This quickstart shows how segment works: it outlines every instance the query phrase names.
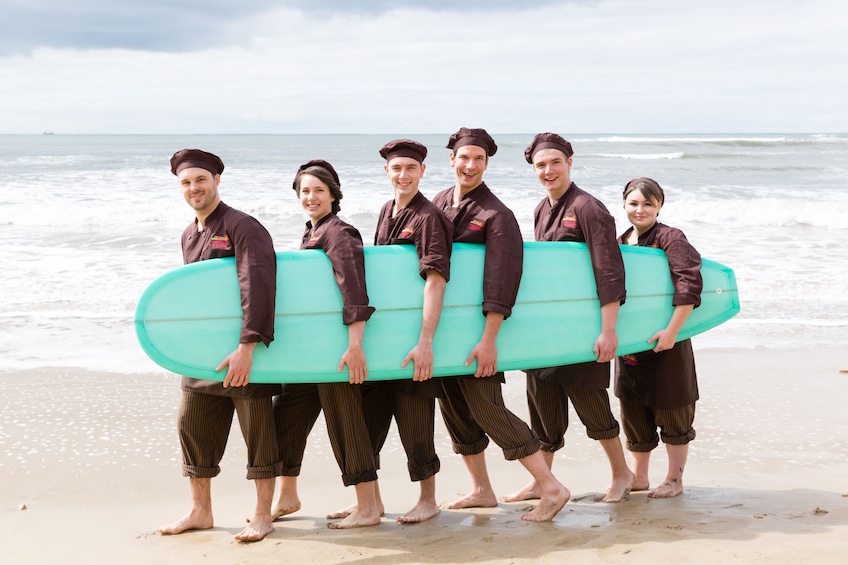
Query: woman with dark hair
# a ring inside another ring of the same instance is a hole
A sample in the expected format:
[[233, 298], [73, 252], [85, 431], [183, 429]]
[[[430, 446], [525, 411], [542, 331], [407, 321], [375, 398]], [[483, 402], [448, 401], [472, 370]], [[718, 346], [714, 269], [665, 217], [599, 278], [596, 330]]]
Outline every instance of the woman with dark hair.
[[620, 399], [622, 423], [632, 459], [635, 476], [633, 490], [649, 490], [648, 470], [651, 451], [657, 447], [660, 437], [665, 444], [668, 455], [668, 474], [662, 484], [649, 492], [648, 497], [659, 498], [675, 497], [683, 492], [682, 477], [688, 454], [688, 445], [695, 437], [694, 423], [695, 403], [699, 397], [693, 352], [690, 339], [676, 343], [678, 333], [692, 310], [699, 305], [702, 286], [700, 255], [689, 243], [682, 231], [659, 223], [657, 218], [664, 202], [664, 192], [656, 181], [645, 177], [628, 181], [623, 194], [625, 211], [632, 226], [619, 237], [620, 244], [659, 248], [666, 252], [674, 290], [672, 302], [674, 310], [668, 325], [655, 334], [647, 341], [655, 347], [650, 351], [618, 357], [616, 366], [615, 393]]
[[375, 309], [369, 306], [365, 278], [363, 246], [359, 231], [337, 217], [342, 196], [338, 174], [327, 161], [314, 160], [301, 165], [292, 184], [308, 218], [300, 249], [322, 249], [329, 258], [343, 299], [343, 322], [348, 328], [349, 344], [340, 361], [339, 370], [347, 366], [350, 382], [284, 385], [282, 394], [273, 401], [283, 467], [279, 492], [273, 508], [275, 518], [297, 511], [300, 507], [296, 484], [308, 435], [322, 408], [334, 454], [341, 470], [344, 486], [355, 485], [357, 500], [356, 510], [339, 522], [330, 523], [331, 528], [351, 528], [379, 524], [383, 510], [378, 501], [376, 486], [377, 475], [375, 459], [362, 411], [361, 385], [367, 377], [367, 366], [362, 341], [366, 322]]

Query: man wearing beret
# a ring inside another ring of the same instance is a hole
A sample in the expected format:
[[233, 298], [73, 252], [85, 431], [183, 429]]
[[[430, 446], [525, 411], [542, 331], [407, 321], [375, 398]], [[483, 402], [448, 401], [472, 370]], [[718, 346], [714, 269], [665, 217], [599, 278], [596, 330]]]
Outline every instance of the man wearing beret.
[[239, 342], [232, 353], [226, 356], [216, 370], [227, 370], [222, 382], [182, 377], [182, 395], [178, 424], [183, 460], [183, 475], [189, 477], [192, 500], [191, 511], [175, 522], [158, 530], [163, 534], [178, 534], [190, 529], [208, 529], [214, 526], [211, 502], [211, 479], [219, 474], [221, 461], [235, 410], [247, 447], [247, 479], [256, 481], [257, 499], [255, 514], [246, 527], [234, 537], [238, 541], [248, 542], [261, 540], [272, 531], [271, 507], [275, 478], [279, 473], [279, 457], [271, 397], [279, 391], [279, 385], [249, 384], [254, 349], [260, 341], [267, 347], [273, 341], [276, 282], [276, 259], [270, 235], [260, 223], [249, 215], [229, 207], [220, 200], [218, 189], [224, 164], [216, 155], [197, 149], [184, 149], [171, 156], [171, 172], [178, 177], [185, 200], [195, 210], [196, 218], [182, 234], [183, 257], [186, 264], [221, 257], [235, 257], [243, 314]]
[[465, 362], [469, 366], [476, 359], [477, 367], [473, 376], [441, 378], [443, 397], [439, 399], [443, 417], [456, 453], [461, 454], [472, 479], [473, 492], [449, 504], [448, 508], [493, 507], [498, 503], [486, 471], [485, 450], [490, 436], [502, 449], [507, 460], [518, 460], [529, 471], [539, 488], [539, 506], [521, 517], [530, 521], [549, 521], [556, 515], [570, 498], [570, 492], [554, 477], [539, 450], [539, 439], [524, 422], [505, 407], [501, 391], [504, 374], [498, 371], [496, 339], [502, 323], [511, 313], [518, 291], [522, 271], [523, 243], [518, 224], [513, 214], [490, 190], [482, 180], [490, 158], [497, 152], [497, 146], [486, 130], [463, 127], [449, 138], [450, 162], [455, 174], [455, 185], [439, 193], [432, 202], [453, 222], [453, 242], [481, 243], [485, 245], [482, 313], [486, 319], [483, 334]]
[[401, 365], [406, 366], [412, 361], [414, 369], [412, 381], [386, 381], [375, 383], [365, 389], [364, 408], [375, 453], [378, 458], [394, 417], [407, 456], [410, 479], [420, 484], [420, 496], [416, 505], [397, 520], [403, 523], [413, 523], [428, 520], [440, 512], [435, 496], [435, 474], [441, 469], [434, 443], [435, 398], [441, 394], [441, 385], [431, 379], [434, 354], [432, 342], [440, 318], [445, 287], [450, 275], [450, 261], [453, 227], [441, 211], [419, 192], [419, 184], [425, 170], [426, 146], [413, 140], [396, 139], [383, 146], [378, 153], [387, 161], [383, 168], [393, 188], [393, 197], [381, 208], [374, 240], [375, 245], [401, 244], [414, 245], [419, 261], [419, 274], [424, 279], [422, 324], [417, 344], [406, 356]]
[[[524, 156], [547, 193], [533, 213], [536, 241], [574, 241], [587, 243], [601, 306], [602, 330], [593, 347], [598, 361], [527, 371], [527, 395], [532, 429], [542, 440], [542, 452], [548, 466], [552, 466], [555, 451], [563, 447], [565, 433], [568, 426], [568, 398], [586, 428], [588, 436], [600, 442], [611, 465], [612, 481], [603, 502], [618, 502], [628, 497], [635, 476], [627, 466], [619, 436], [619, 424], [611, 412], [608, 391], [610, 376], [610, 361], [614, 359], [617, 346], [616, 325], [619, 308], [625, 299], [625, 274], [613, 218], [601, 202], [575, 185], [570, 178], [573, 152], [571, 144], [558, 134], [548, 132], [535, 135]], [[532, 480], [528, 485], [504, 499], [510, 502], [538, 498], [538, 485]]]

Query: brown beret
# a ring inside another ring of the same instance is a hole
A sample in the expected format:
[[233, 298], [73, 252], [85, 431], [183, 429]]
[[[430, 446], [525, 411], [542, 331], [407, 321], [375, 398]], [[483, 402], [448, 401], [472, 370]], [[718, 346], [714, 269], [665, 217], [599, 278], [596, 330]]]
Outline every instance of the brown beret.
[[297, 191], [297, 185], [299, 177], [299, 173], [308, 169], [311, 167], [319, 167], [325, 169], [335, 181], [339, 188], [341, 185], [338, 174], [329, 162], [319, 159], [311, 160], [299, 166], [298, 172], [293, 183], [293, 189]]
[[397, 139], [387, 143], [379, 150], [379, 154], [388, 161], [396, 157], [408, 157], [422, 163], [426, 157], [428, 149], [422, 144], [413, 140], [405, 139]]
[[658, 182], [648, 177], [642, 177], [633, 179], [626, 184], [623, 193], [625, 199], [631, 191], [639, 189], [647, 199], [656, 198], [662, 206], [664, 203], [664, 191]]
[[458, 131], [449, 137], [449, 141], [446, 147], [452, 150], [456, 150], [463, 146], [470, 145], [478, 146], [484, 149], [488, 156], [494, 156], [497, 151], [497, 146], [491, 136], [483, 128], [469, 128], [463, 127]]
[[171, 171], [174, 175], [178, 175], [183, 169], [195, 167], [202, 168], [214, 174], [221, 174], [224, 169], [224, 165], [221, 159], [216, 155], [197, 149], [183, 149], [177, 152], [170, 158]]
[[548, 132], [536, 134], [531, 143], [526, 149], [524, 154], [527, 162], [532, 164], [535, 153], [543, 149], [553, 148], [563, 152], [567, 158], [571, 157], [574, 153], [571, 144], [558, 134]]

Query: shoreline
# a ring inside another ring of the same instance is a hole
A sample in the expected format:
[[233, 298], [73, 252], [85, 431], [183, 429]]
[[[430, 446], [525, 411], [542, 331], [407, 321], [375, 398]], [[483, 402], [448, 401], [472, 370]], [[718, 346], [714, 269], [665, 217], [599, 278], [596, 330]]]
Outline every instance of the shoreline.
[[[304, 563], [463, 563], [467, 562], [554, 563], [566, 558], [608, 562], [651, 563], [657, 560], [712, 562], [719, 560], [793, 562], [832, 560], [848, 551], [848, 423], [842, 415], [842, 401], [848, 394], [848, 356], [838, 348], [780, 350], [776, 349], [696, 349], [701, 394], [682, 496], [666, 500], [648, 499], [643, 491], [617, 505], [596, 502], [609, 482], [609, 471], [599, 445], [588, 439], [573, 411], [565, 449], [557, 453], [553, 470], [574, 496], [552, 523], [530, 524], [519, 518], [529, 503], [502, 503], [494, 509], [450, 510], [423, 524], [399, 525], [393, 520], [414, 504], [418, 487], [409, 482], [396, 431], [389, 432], [379, 479], [387, 512], [379, 527], [339, 531], [327, 529], [326, 513], [353, 502], [353, 490], [343, 488], [320, 418], [310, 438], [300, 482], [303, 510], [275, 522], [276, 530], [260, 543], [245, 545], [231, 541], [253, 509], [255, 490], [244, 477], [244, 447], [235, 425], [219, 477], [212, 482], [216, 524], [214, 529], [160, 537], [155, 528], [181, 516], [189, 506], [188, 484], [181, 474], [175, 422], [179, 400], [179, 378], [169, 374], [118, 374], [53, 368], [25, 371], [0, 371], [5, 393], [0, 401], [0, 475], [0, 543], [9, 562], [47, 562], [71, 556], [91, 561], [137, 563], [186, 561], [272, 563], [292, 552]], [[453, 453], [438, 414], [436, 445], [443, 467], [437, 478], [437, 500], [447, 502], [471, 487], [460, 458]], [[486, 452], [493, 485], [499, 497], [524, 485], [528, 476], [517, 462], [506, 462], [493, 443]], [[526, 419], [522, 375], [510, 373], [503, 391], [508, 407]], [[661, 445], [652, 458], [651, 480], [654, 485], [665, 475], [666, 455]]]

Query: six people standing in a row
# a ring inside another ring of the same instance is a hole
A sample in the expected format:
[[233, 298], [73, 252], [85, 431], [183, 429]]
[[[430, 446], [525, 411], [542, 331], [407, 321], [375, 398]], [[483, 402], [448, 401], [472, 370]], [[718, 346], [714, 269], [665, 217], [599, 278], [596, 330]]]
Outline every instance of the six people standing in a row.
[[[537, 507], [521, 516], [528, 521], [550, 521], [570, 499], [570, 492], [552, 473], [554, 453], [564, 446], [569, 399], [591, 438], [599, 440], [611, 467], [612, 481], [602, 501], [619, 503], [633, 490], [648, 490], [648, 459], [661, 438], [668, 448], [669, 468], [666, 480], [647, 495], [664, 498], [680, 494], [698, 393], [691, 342], [675, 340], [687, 316], [701, 301], [700, 256], [680, 231], [656, 222], [665, 195], [657, 182], [645, 177], [628, 182], [624, 191], [624, 207], [632, 227], [616, 240], [614, 221], [604, 204], [571, 182], [572, 145], [554, 132], [535, 135], [524, 156], [547, 193], [534, 212], [536, 241], [585, 241], [589, 250], [600, 302], [601, 332], [595, 342], [595, 362], [526, 371], [529, 426], [504, 405], [496, 342], [502, 323], [513, 311], [522, 272], [523, 244], [516, 218], [483, 181], [483, 173], [499, 147], [484, 129], [460, 128], [447, 142], [456, 184], [437, 194], [431, 203], [419, 190], [428, 148], [414, 140], [396, 139], [379, 149], [394, 195], [380, 210], [374, 245], [414, 244], [424, 285], [422, 322], [418, 342], [402, 362], [413, 364], [413, 377], [407, 381], [367, 382], [367, 360], [362, 345], [366, 322], [375, 309], [368, 304], [362, 238], [355, 228], [340, 219], [341, 181], [331, 163], [312, 159], [298, 169], [292, 185], [308, 218], [300, 249], [321, 249], [328, 255], [344, 304], [342, 323], [348, 327], [349, 345], [339, 361], [339, 370], [348, 369], [348, 383], [259, 385], [249, 383], [253, 349], [272, 342], [276, 266], [270, 236], [255, 219], [223, 204], [217, 191], [224, 165], [216, 155], [192, 148], [176, 152], [170, 164], [197, 219], [182, 234], [184, 262], [235, 256], [243, 309], [241, 337], [218, 370], [228, 369], [222, 384], [184, 377], [178, 428], [183, 455], [183, 474], [191, 479], [192, 507], [180, 520], [159, 529], [164, 535], [212, 527], [211, 478], [218, 474], [234, 409], [248, 447], [248, 479], [256, 480], [257, 506], [253, 519], [234, 539], [257, 542], [273, 530], [273, 520], [301, 509], [297, 483], [307, 438], [320, 412], [324, 412], [329, 438], [345, 486], [354, 485], [357, 503], [329, 515], [331, 529], [379, 525], [384, 509], [377, 478], [381, 451], [394, 418], [406, 454], [410, 479], [420, 485], [419, 501], [397, 521], [407, 523], [426, 521], [439, 513], [435, 477], [441, 467], [434, 443], [434, 410], [436, 397], [455, 452], [461, 455], [472, 479], [472, 491], [444, 508], [495, 507], [498, 503], [486, 469], [485, 450], [491, 437], [509, 460], [518, 460], [532, 476], [529, 483], [502, 501], [539, 500]], [[607, 391], [618, 342], [615, 331], [619, 308], [625, 301], [625, 275], [619, 244], [659, 247], [667, 253], [675, 293], [673, 318], [645, 346], [650, 351], [617, 359], [615, 392], [621, 401], [621, 418], [634, 469], [627, 466]], [[469, 353], [466, 365], [476, 362], [475, 374], [432, 379], [433, 344], [449, 274], [452, 242], [485, 244], [482, 315], [486, 318], [482, 335]]]

